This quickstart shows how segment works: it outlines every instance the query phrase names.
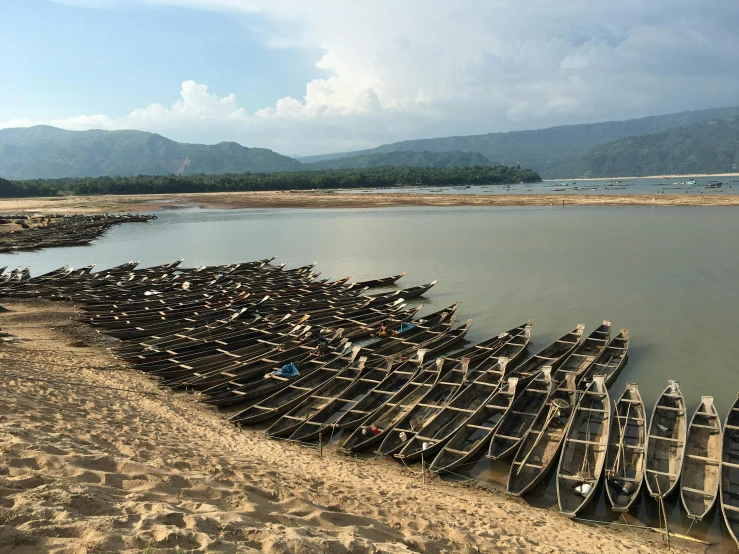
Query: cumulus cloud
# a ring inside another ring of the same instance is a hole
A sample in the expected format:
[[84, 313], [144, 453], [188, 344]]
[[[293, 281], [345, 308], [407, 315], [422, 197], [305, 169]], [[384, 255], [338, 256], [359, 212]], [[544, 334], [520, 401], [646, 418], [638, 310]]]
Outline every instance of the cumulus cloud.
[[[161, 132], [181, 140], [201, 141], [234, 140], [249, 145], [262, 145], [290, 153], [311, 153], [367, 147], [383, 142], [429, 136], [487, 132], [632, 117], [674, 111], [735, 104], [739, 87], [739, 69], [732, 57], [739, 49], [739, 36], [732, 24], [739, 19], [739, 4], [732, 0], [624, 0], [616, 3], [609, 0], [467, 0], [452, 3], [447, 0], [358, 0], [137, 0], [146, 3], [236, 14], [249, 13], [265, 22], [259, 33], [267, 48], [318, 48], [324, 53], [315, 63], [330, 76], [308, 82], [302, 98], [283, 97], [249, 115], [239, 106], [233, 93], [219, 98], [205, 84], [183, 81], [180, 98], [171, 107], [153, 104], [116, 119], [94, 114], [50, 123], [69, 128], [138, 128]], [[108, 7], [114, 7], [117, 0], [76, 0]]]

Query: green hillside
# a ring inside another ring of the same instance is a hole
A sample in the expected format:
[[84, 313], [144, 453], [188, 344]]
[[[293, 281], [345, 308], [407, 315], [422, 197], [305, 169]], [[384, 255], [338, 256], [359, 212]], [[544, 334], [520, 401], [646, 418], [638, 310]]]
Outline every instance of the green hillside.
[[579, 176], [636, 176], [670, 174], [712, 173], [733, 172], [739, 168], [739, 116], [728, 119], [706, 121], [687, 128], [679, 127], [655, 134], [623, 138], [616, 141], [594, 147], [585, 154], [571, 167], [570, 172]]
[[300, 162], [267, 149], [247, 148], [231, 142], [208, 145], [178, 143], [157, 134], [138, 131], [69, 131], [47, 126], [0, 130], [0, 175], [10, 179], [85, 177], [113, 175], [162, 174], [229, 173], [249, 171], [259, 172], [286, 171], [301, 168]]
[[439, 152], [459, 151], [480, 153], [492, 162], [531, 168], [546, 178], [565, 177], [577, 177], [577, 160], [590, 149], [597, 145], [607, 143], [625, 137], [653, 134], [677, 127], [686, 127], [706, 120], [721, 119], [739, 116], [739, 107], [684, 112], [630, 120], [555, 127], [545, 129], [465, 136], [460, 136], [406, 141], [383, 145], [373, 149], [346, 153], [300, 158], [304, 162], [313, 162], [332, 158], [398, 152], [418, 152], [422, 151]]
[[345, 157], [337, 159], [320, 161], [306, 164], [307, 169], [340, 169], [367, 168], [387, 166], [420, 167], [445, 168], [456, 167], [490, 166], [491, 162], [478, 152], [463, 152], [459, 151], [439, 152], [421, 151], [417, 152], [403, 151]]

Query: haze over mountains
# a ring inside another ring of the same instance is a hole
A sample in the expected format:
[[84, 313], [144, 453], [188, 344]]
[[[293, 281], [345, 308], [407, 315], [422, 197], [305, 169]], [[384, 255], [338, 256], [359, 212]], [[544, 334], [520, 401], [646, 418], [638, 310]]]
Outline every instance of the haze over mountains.
[[429, 167], [467, 167], [499, 164], [529, 168], [546, 178], [566, 178], [683, 173], [714, 173], [736, 171], [739, 166], [739, 107], [677, 113], [625, 121], [554, 127], [546, 129], [404, 141], [380, 146], [369, 150], [304, 157], [298, 160], [266, 149], [245, 147], [231, 141], [210, 145], [179, 143], [157, 134], [138, 131], [69, 131], [47, 126], [0, 130], [0, 177], [17, 180], [40, 178], [88, 177], [120, 175], [209, 174], [363, 168], [386, 166]]

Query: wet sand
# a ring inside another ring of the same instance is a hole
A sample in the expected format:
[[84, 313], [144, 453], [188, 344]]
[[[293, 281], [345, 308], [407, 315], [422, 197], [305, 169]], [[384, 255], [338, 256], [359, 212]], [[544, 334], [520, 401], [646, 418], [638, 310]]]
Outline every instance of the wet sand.
[[0, 214], [28, 213], [59, 214], [84, 213], [143, 212], [178, 206], [196, 206], [227, 209], [244, 208], [334, 208], [339, 209], [401, 207], [439, 207], [462, 206], [494, 207], [507, 206], [561, 206], [564, 200], [566, 206], [632, 206], [637, 205], [660, 206], [739, 206], [739, 195], [706, 194], [622, 195], [529, 194], [503, 195], [392, 193], [393, 192], [363, 193], [290, 192], [272, 191], [265, 192], [201, 193], [169, 195], [94, 196], [90, 197], [69, 196], [65, 197], [12, 199], [0, 200]]
[[[338, 455], [330, 447], [320, 459], [317, 450], [266, 438], [260, 430], [234, 428], [218, 412], [194, 401], [194, 397], [157, 388], [155, 381], [124, 367], [107, 353], [108, 340], [69, 320], [73, 308], [59, 303], [10, 303], [8, 313], [0, 313], [0, 327], [14, 337], [0, 343], [0, 527], [0, 551], [20, 554], [110, 552], [161, 554], [181, 552], [351, 553], [450, 552], [588, 552], [650, 552], [663, 549], [657, 534], [647, 533], [640, 541], [631, 532], [575, 523], [552, 510], [536, 508], [496, 491], [446, 482], [433, 477], [423, 486], [416, 466], [409, 470], [389, 459], [359, 460]], [[702, 552], [706, 547], [672, 540], [674, 552]]]

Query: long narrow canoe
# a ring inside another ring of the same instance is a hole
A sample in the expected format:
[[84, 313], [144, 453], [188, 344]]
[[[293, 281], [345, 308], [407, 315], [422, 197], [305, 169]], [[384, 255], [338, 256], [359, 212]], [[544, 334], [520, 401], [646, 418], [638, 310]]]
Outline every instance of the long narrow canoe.
[[389, 429], [376, 451], [380, 454], [394, 454], [400, 451], [428, 421], [442, 410], [460, 390], [469, 370], [469, 359], [463, 357], [455, 366], [429, 388], [419, 390], [417, 395], [410, 395], [403, 401], [397, 404], [387, 413], [380, 417], [378, 427]]
[[639, 497], [644, 477], [644, 465], [647, 431], [646, 410], [636, 383], [627, 383], [625, 390], [615, 403], [613, 416], [611, 421], [605, 465], [605, 484], [608, 497], [614, 512], [627, 512]]
[[362, 347], [354, 346], [348, 360], [340, 359], [333, 363], [327, 363], [314, 373], [302, 377], [294, 381], [282, 390], [277, 392], [231, 417], [229, 421], [244, 425], [250, 425], [265, 421], [282, 414], [291, 409], [306, 398], [314, 394], [320, 394], [321, 389], [327, 384], [337, 381], [345, 383], [351, 382], [359, 375], [364, 368], [366, 357], [361, 357], [357, 361], [356, 357]]
[[437, 381], [442, 373], [448, 371], [456, 365], [456, 360], [442, 358], [422, 368], [410, 381], [397, 379], [382, 383], [369, 392], [348, 410], [337, 420], [336, 425], [345, 428], [350, 428], [354, 430], [343, 443], [341, 448], [344, 453], [357, 452], [381, 441], [384, 437], [384, 433], [390, 429], [378, 427], [380, 416], [412, 394], [423, 394], [414, 392]]
[[539, 415], [545, 408], [547, 400], [558, 384], [551, 379], [552, 368], [546, 365], [541, 371], [520, 393], [513, 402], [510, 408], [503, 417], [492, 437], [488, 453], [488, 457], [494, 460], [503, 459], [515, 453], [522, 439]]
[[[454, 358], [446, 358], [442, 363], [446, 365], [446, 369], [453, 367], [459, 360], [459, 354], [471, 360], [470, 365], [478, 375], [486, 372], [490, 373], [495, 372], [498, 381], [502, 380], [505, 370], [505, 365], [499, 365], [499, 360], [507, 354], [517, 359], [523, 354], [530, 337], [530, 326], [532, 322], [530, 321], [525, 324], [513, 329], [504, 334], [498, 335], [499, 339], [491, 339], [453, 354]], [[347, 439], [341, 447], [346, 452], [355, 452], [369, 447], [382, 441], [386, 432], [390, 430], [386, 427], [381, 428], [377, 426], [377, 420], [384, 404], [396, 404], [412, 391], [412, 387], [403, 391], [398, 397], [391, 400], [382, 390], [373, 392], [336, 423], [341, 424], [343, 419], [350, 418], [355, 422], [363, 415], [358, 428]], [[373, 402], [372, 394], [383, 397]], [[480, 360], [486, 354], [487, 358]]]
[[687, 515], [691, 519], [702, 520], [713, 507], [718, 495], [718, 488], [721, 475], [721, 423], [712, 396], [703, 396], [700, 404], [693, 415], [688, 430], [680, 486], [681, 499]]
[[405, 272], [397, 275], [389, 277], [374, 279], [352, 283], [349, 287], [355, 288], [376, 287], [392, 285], [393, 284], [404, 276], [405, 276]]
[[652, 414], [647, 440], [645, 467], [645, 474], [647, 489], [652, 497], [665, 497], [674, 491], [679, 482], [685, 449], [687, 422], [685, 403], [678, 382], [670, 380], [667, 387], [656, 402]]
[[507, 485], [507, 493], [517, 496], [522, 495], [539, 483], [544, 477], [557, 459], [567, 426], [576, 403], [576, 382], [574, 373], [565, 373], [555, 389], [546, 401], [545, 406], [521, 441], [513, 461], [509, 474]]
[[724, 521], [731, 535], [739, 547], [739, 394], [727, 415], [723, 431], [722, 450], [721, 477], [720, 495], [721, 505]]
[[479, 452], [485, 448], [501, 420], [509, 408], [517, 392], [518, 378], [509, 377], [505, 374], [509, 368], [514, 367], [519, 359], [523, 357], [530, 338], [530, 333], [528, 329], [524, 329], [520, 334], [510, 340], [483, 363], [493, 368], [502, 358], [508, 358], [508, 364], [499, 375], [500, 385], [494, 395], [476, 410], [470, 417], [449, 439], [430, 465], [431, 470], [441, 473], [450, 471], [475, 459]]
[[[303, 441], [317, 439], [319, 432], [325, 429], [332, 429], [331, 434], [339, 427], [334, 424], [348, 412], [355, 413], [355, 404], [344, 405], [338, 403], [319, 413], [296, 430], [290, 437], [291, 440], [298, 440]], [[432, 370], [425, 370], [428, 374], [426, 378], [434, 382], [439, 379], [439, 374]], [[377, 388], [390, 394], [391, 391], [386, 390], [381, 383]], [[436, 364], [432, 367], [441, 367], [441, 364]], [[403, 390], [409, 385], [406, 385], [399, 390]], [[366, 394], [371, 394], [371, 390]], [[366, 398], [365, 394], [362, 398]], [[417, 374], [414, 379], [419, 375]]]
[[562, 363], [558, 369], [553, 373], [553, 379], [558, 382], [564, 380], [565, 373], [573, 373], [576, 381], [579, 381], [581, 377], [590, 367], [607, 345], [610, 339], [611, 321], [604, 320], [602, 324], [597, 328], [584, 340], [576, 348]]
[[396, 456], [407, 462], [415, 461], [424, 456], [434, 456], [443, 447], [446, 442], [477, 410], [481, 406], [490, 401], [500, 384], [501, 378], [508, 362], [507, 358], [495, 358], [495, 364], [487, 368], [472, 370], [465, 379], [468, 384], [463, 383], [462, 390], [454, 396], [450, 402], [446, 403], [438, 413], [429, 417], [421, 429], [410, 439]]
[[519, 386], [526, 386], [533, 378], [539, 374], [544, 366], [549, 366], [555, 371], [575, 349], [579, 344], [584, 328], [584, 324], [578, 324], [576, 328], [556, 340], [517, 366], [511, 375], [519, 379]]
[[609, 342], [606, 347], [589, 367], [582, 375], [579, 381], [580, 390], [584, 390], [592, 380], [595, 375], [604, 375], [606, 387], [610, 387], [613, 383], [625, 365], [628, 359], [629, 335], [628, 329], [621, 329], [619, 334]]
[[566, 432], [557, 472], [557, 493], [560, 512], [572, 518], [590, 502], [595, 495], [603, 470], [609, 434], [610, 402], [603, 376], [596, 376], [586, 390], [580, 392], [578, 401]]
[[267, 396], [280, 391], [299, 379], [313, 376], [328, 364], [330, 368], [339, 369], [351, 363], [355, 357], [351, 355], [351, 343], [343, 342], [332, 351], [318, 357], [311, 357], [295, 365], [300, 373], [296, 376], [282, 376], [278, 375], [280, 368], [276, 368], [273, 372], [266, 373], [262, 378], [242, 387], [233, 389], [226, 393], [210, 398], [206, 398], [202, 401], [208, 404], [220, 407], [232, 406], [243, 403], [249, 400]]
[[349, 410], [370, 391], [382, 384], [399, 382], [395, 385], [399, 388], [414, 376], [421, 366], [425, 350], [419, 350], [415, 358], [398, 364], [389, 359], [384, 366], [372, 366], [357, 380], [346, 384], [336, 383], [328, 390], [311, 396], [285, 414], [268, 429], [267, 434], [274, 437], [291, 436], [302, 428], [300, 435], [313, 438], [336, 419]]

